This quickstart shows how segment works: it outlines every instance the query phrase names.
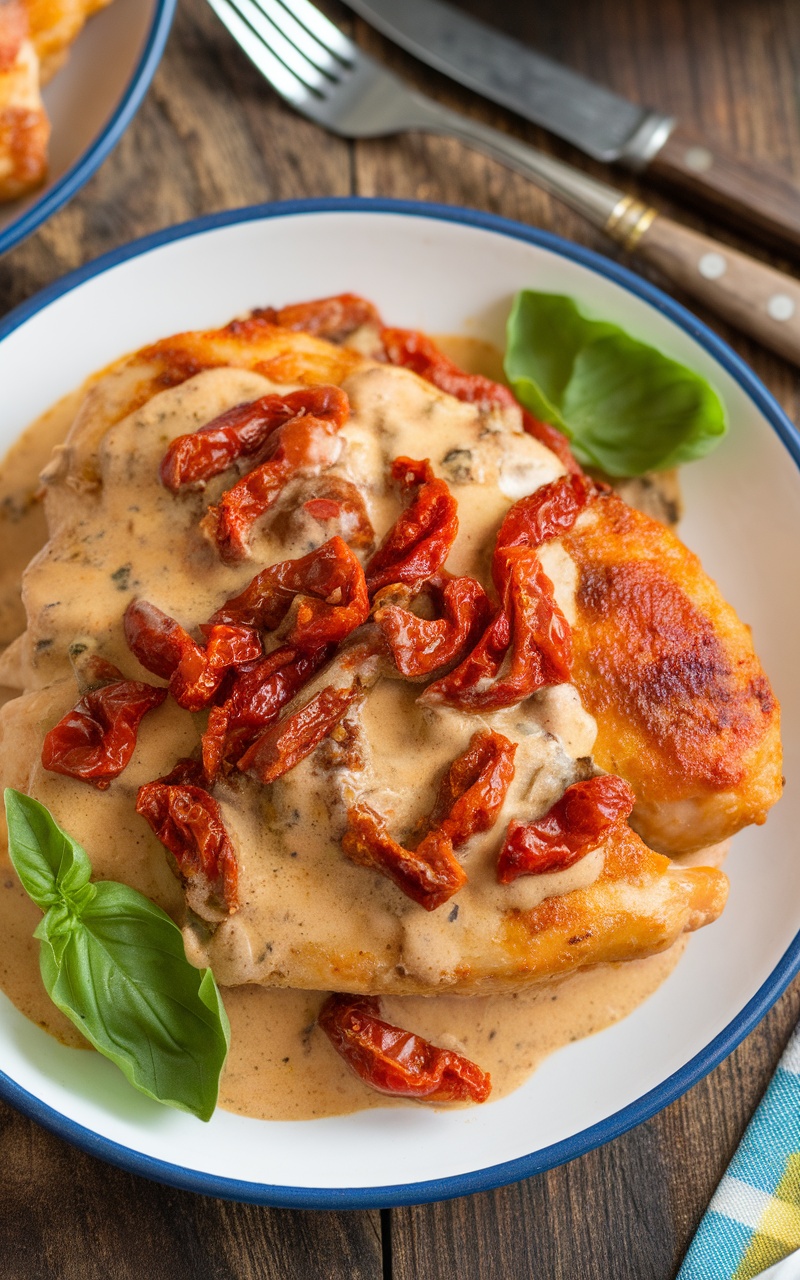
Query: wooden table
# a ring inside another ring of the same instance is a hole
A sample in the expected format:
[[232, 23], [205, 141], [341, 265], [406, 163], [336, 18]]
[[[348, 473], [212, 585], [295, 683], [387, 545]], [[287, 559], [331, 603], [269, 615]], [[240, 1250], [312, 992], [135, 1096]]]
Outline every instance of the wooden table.
[[[60, 1141], [5, 1105], [0, 1105], [0, 1274], [7, 1280], [172, 1280], [325, 1277], [331, 1280], [432, 1280], [535, 1276], [537, 1280], [667, 1280], [674, 1276], [702, 1213], [772, 1072], [800, 1010], [799, 979], [744, 1044], [711, 1075], [657, 1117], [587, 1156], [521, 1184], [456, 1201], [382, 1212], [294, 1212], [227, 1203], [162, 1187], [98, 1162]], [[606, 251], [597, 234], [527, 182], [451, 140], [416, 135], [349, 145], [295, 115], [271, 93], [200, 0], [182, 0], [165, 57], [139, 115], [110, 159], [72, 203], [0, 262], [0, 310], [5, 311], [63, 273], [132, 238], [206, 212], [269, 200], [352, 193], [412, 198], [481, 208], [545, 228]], [[800, 75], [800, 25], [794, 0], [545, 0], [538, 3], [461, 0], [462, 6], [635, 99], [658, 105], [750, 156], [780, 164], [800, 182], [800, 124], [796, 105]], [[534, 128], [428, 71], [378, 37], [337, 4], [326, 11], [388, 65], [442, 101], [563, 156], [576, 156]], [[800, 385], [796, 371], [704, 315], [758, 372], [792, 417], [798, 418]], [[708, 224], [685, 213], [686, 222], [713, 230]], [[579, 161], [602, 177], [602, 167]]]

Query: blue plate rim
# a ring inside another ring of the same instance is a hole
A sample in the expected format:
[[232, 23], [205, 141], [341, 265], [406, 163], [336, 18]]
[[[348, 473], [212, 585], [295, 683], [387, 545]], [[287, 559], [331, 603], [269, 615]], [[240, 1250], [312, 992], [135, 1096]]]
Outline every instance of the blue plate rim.
[[24, 240], [70, 200], [97, 170], [119, 141], [140, 105], [161, 59], [175, 12], [177, 0], [156, 0], [151, 24], [141, 55], [115, 110], [101, 131], [72, 165], [30, 208], [0, 231], [0, 256]]
[[[89, 1154], [134, 1173], [185, 1190], [216, 1197], [277, 1207], [333, 1210], [381, 1208], [427, 1203], [486, 1191], [541, 1173], [595, 1149], [648, 1119], [681, 1096], [729, 1055], [766, 1014], [800, 969], [800, 930], [763, 984], [733, 1020], [692, 1059], [650, 1091], [591, 1127], [531, 1154], [474, 1171], [432, 1180], [379, 1187], [347, 1188], [286, 1187], [243, 1181], [188, 1169], [143, 1154], [85, 1128], [45, 1104], [0, 1071], [0, 1096], [32, 1119]], [[84, 282], [124, 262], [166, 244], [243, 222], [325, 213], [380, 213], [417, 217], [476, 227], [537, 245], [599, 273], [650, 304], [694, 338], [729, 373], [767, 419], [800, 470], [800, 435], [782, 408], [741, 357], [699, 319], [652, 284], [612, 260], [551, 233], [485, 212], [439, 204], [353, 196], [295, 200], [264, 204], [207, 215], [148, 235], [118, 248], [77, 269], [16, 307], [0, 323], [0, 342], [51, 303]]]

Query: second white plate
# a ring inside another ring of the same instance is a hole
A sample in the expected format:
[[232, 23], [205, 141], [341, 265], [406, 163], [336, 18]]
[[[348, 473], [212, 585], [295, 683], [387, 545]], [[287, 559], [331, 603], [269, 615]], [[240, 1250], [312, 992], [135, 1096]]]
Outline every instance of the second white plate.
[[141, 102], [159, 62], [168, 35], [176, 0], [115, 0], [109, 8], [92, 17], [72, 47], [68, 61], [42, 93], [52, 127], [47, 183], [23, 199], [0, 205], [0, 254], [24, 239], [72, 197], [85, 184], [119, 140]]

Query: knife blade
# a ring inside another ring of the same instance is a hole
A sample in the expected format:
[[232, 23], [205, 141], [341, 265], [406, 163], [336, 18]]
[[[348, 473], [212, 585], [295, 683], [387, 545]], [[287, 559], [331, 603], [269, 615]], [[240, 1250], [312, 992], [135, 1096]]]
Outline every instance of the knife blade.
[[555, 133], [600, 161], [626, 161], [638, 167], [663, 143], [675, 122], [670, 117], [638, 106], [449, 5], [435, 0], [347, 0], [348, 5], [386, 36], [424, 62], [453, 79]]
[[441, 0], [345, 0], [349, 7], [392, 41], [441, 73], [572, 143], [594, 159], [617, 163], [635, 171], [646, 170], [695, 202], [711, 207], [718, 216], [794, 253], [800, 253], [800, 191], [776, 171], [763, 164], [743, 161], [695, 134], [667, 114], [635, 104]]

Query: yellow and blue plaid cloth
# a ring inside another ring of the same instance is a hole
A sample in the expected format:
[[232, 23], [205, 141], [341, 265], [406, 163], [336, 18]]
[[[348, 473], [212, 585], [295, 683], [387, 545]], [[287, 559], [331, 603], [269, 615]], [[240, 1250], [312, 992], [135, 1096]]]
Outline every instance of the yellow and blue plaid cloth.
[[684, 1260], [677, 1280], [751, 1280], [800, 1246], [800, 1027], [794, 1032], [763, 1099], [751, 1121], [727, 1171], [719, 1185]]

